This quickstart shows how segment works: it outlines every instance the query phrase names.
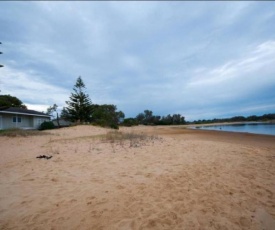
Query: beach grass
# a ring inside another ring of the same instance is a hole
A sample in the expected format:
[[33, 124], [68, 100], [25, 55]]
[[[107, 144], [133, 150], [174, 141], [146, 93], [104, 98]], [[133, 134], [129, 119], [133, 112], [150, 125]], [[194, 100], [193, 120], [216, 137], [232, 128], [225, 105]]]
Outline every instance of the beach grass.
[[111, 131], [107, 133], [108, 134], [102, 136], [102, 141], [105, 142], [113, 143], [117, 143], [123, 146], [124, 145], [127, 143], [129, 143], [129, 147], [139, 147], [143, 145], [146, 145], [147, 142], [153, 142], [154, 140], [161, 139], [158, 137], [153, 135], [149, 135], [142, 133], [134, 133], [115, 131]]
[[15, 128], [11, 129], [3, 130], [0, 130], [0, 136], [15, 137], [22, 136], [22, 137], [43, 135], [47, 135], [48, 133], [36, 130], [26, 130]]

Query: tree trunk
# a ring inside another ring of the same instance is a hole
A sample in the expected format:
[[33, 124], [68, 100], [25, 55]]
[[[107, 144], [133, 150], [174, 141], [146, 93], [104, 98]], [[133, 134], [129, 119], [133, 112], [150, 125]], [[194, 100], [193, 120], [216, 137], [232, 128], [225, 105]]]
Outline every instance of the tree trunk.
[[60, 128], [59, 117], [58, 112], [57, 114], [57, 120], [58, 128]]

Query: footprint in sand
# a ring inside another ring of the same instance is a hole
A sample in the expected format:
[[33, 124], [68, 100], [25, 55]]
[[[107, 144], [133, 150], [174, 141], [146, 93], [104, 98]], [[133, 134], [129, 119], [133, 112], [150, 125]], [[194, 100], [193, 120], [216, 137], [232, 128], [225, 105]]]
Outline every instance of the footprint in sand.
[[125, 189], [125, 187], [121, 185], [116, 186], [117, 188], [121, 190], [121, 189]]
[[125, 220], [121, 220], [117, 225], [117, 229], [124, 230], [132, 229], [136, 229], [136, 224], [135, 220], [127, 219], [123, 219]]
[[102, 184], [104, 183], [104, 180], [96, 179], [92, 179], [91, 182]]
[[72, 199], [71, 198], [70, 203], [74, 203], [77, 202], [77, 199]]
[[249, 218], [245, 217], [240, 217], [240, 223], [242, 227], [244, 227], [249, 228], [251, 225], [251, 220]]
[[58, 182], [58, 179], [56, 178], [52, 178], [51, 181], [56, 182]]

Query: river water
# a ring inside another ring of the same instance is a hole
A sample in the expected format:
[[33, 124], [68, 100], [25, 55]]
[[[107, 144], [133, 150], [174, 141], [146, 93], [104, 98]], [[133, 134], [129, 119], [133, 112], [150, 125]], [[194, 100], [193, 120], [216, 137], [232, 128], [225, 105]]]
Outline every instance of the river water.
[[240, 124], [216, 125], [200, 126], [196, 126], [197, 129], [210, 130], [226, 131], [235, 132], [242, 132], [258, 134], [275, 135], [275, 123], [244, 123]]

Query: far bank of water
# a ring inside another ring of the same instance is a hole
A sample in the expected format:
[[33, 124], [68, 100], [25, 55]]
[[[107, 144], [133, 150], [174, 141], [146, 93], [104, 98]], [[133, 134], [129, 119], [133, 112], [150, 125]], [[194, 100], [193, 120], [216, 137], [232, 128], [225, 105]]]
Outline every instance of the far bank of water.
[[229, 124], [217, 125], [213, 125], [201, 126], [199, 125], [195, 127], [196, 129], [211, 130], [223, 131], [238, 132], [252, 133], [256, 134], [275, 135], [275, 123], [239, 123], [237, 124]]

